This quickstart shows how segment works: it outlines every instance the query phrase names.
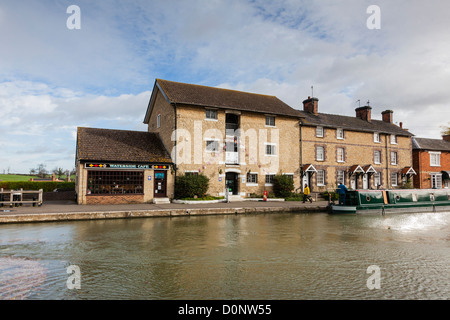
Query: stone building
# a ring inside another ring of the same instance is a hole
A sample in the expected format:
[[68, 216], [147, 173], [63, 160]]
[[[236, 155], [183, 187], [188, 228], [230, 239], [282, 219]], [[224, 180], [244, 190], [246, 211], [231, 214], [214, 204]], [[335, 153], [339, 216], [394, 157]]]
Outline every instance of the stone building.
[[335, 189], [340, 182], [350, 188], [357, 189], [396, 188], [400, 187], [415, 173], [412, 168], [411, 141], [412, 133], [393, 123], [393, 111], [387, 110], [382, 112], [382, 120], [371, 119], [371, 106], [357, 107], [355, 117], [321, 113], [318, 108], [318, 99], [309, 97], [303, 103], [303, 107], [300, 134], [300, 165], [302, 177], [302, 185], [307, 184], [314, 190], [318, 192]]
[[210, 179], [209, 195], [223, 196], [227, 188], [237, 198], [272, 190], [273, 177], [277, 174], [283, 174], [291, 176], [296, 187], [300, 187], [299, 148], [299, 121], [301, 116], [298, 111], [292, 108], [274, 96], [264, 95], [156, 79], [144, 121], [148, 126], [148, 130], [159, 134], [165, 147], [171, 154], [172, 161], [176, 164], [176, 175], [203, 173]]
[[450, 188], [450, 135], [444, 135], [442, 140], [413, 137], [412, 151], [413, 153], [413, 167], [417, 174], [414, 178], [414, 188]]
[[79, 127], [77, 132], [76, 165], [77, 176], [76, 183], [77, 204], [114, 204], [160, 202], [168, 202], [169, 198], [173, 197], [174, 185], [173, 165], [169, 154], [163, 145], [157, 133]]

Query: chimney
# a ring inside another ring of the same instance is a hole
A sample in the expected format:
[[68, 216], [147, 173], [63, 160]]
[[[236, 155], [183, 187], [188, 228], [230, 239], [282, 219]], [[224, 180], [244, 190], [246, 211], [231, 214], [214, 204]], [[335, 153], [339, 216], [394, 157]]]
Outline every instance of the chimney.
[[308, 99], [304, 100], [303, 103], [303, 110], [314, 114], [315, 115], [319, 114], [318, 113], [318, 99], [313, 97], [314, 98], [308, 97]]
[[443, 135], [442, 137], [444, 141], [450, 141], [450, 134], [446, 134], [448, 135]]
[[393, 111], [391, 110], [386, 110], [382, 112], [382, 119], [384, 122], [393, 123]]
[[403, 123], [401, 121], [399, 124], [399, 127], [403, 129]]
[[356, 113], [356, 117], [360, 119], [364, 120], [368, 122], [371, 122], [371, 109], [373, 109], [369, 106], [364, 106], [355, 109]]

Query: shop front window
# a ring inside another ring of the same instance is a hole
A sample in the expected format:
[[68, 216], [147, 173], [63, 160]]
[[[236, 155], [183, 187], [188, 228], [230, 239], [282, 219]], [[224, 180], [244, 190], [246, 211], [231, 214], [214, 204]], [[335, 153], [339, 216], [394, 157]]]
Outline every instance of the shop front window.
[[87, 194], [97, 195], [112, 194], [143, 194], [143, 180], [144, 182], [143, 172], [137, 171], [99, 171], [89, 170], [88, 173]]

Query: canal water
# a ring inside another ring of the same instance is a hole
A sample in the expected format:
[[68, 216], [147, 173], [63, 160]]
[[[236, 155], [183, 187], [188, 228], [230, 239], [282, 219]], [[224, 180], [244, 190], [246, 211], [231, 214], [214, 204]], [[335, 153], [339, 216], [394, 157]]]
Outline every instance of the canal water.
[[276, 213], [265, 214], [133, 219], [4, 225], [0, 225], [0, 299], [163, 299], [167, 300], [186, 299], [272, 299], [277, 300], [320, 299], [450, 299], [450, 212], [438, 213], [417, 213], [380, 216]]

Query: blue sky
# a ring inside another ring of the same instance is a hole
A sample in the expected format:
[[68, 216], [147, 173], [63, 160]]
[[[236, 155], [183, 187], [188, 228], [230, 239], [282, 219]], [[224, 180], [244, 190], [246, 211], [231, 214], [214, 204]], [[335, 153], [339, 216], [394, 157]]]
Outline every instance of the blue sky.
[[[450, 81], [449, 2], [436, 0], [427, 1], [295, 0], [274, 1], [256, 0], [163, 0], [122, 1], [0, 0], [0, 172], [26, 173], [43, 162], [49, 171], [57, 167], [71, 170], [74, 166], [76, 127], [84, 126], [117, 129], [146, 130], [143, 120], [155, 78], [229, 88], [277, 96], [294, 108], [300, 109], [314, 85], [314, 95], [319, 98], [319, 111], [354, 116], [358, 100], [371, 102], [372, 117], [380, 119], [382, 110], [394, 109], [394, 122], [400, 122], [418, 137], [440, 138], [441, 126], [449, 124]], [[367, 8], [374, 4], [380, 7], [381, 29], [373, 30], [367, 28]], [[78, 5], [81, 11], [80, 30], [69, 30], [65, 23], [70, 16], [66, 11], [70, 5]]]

